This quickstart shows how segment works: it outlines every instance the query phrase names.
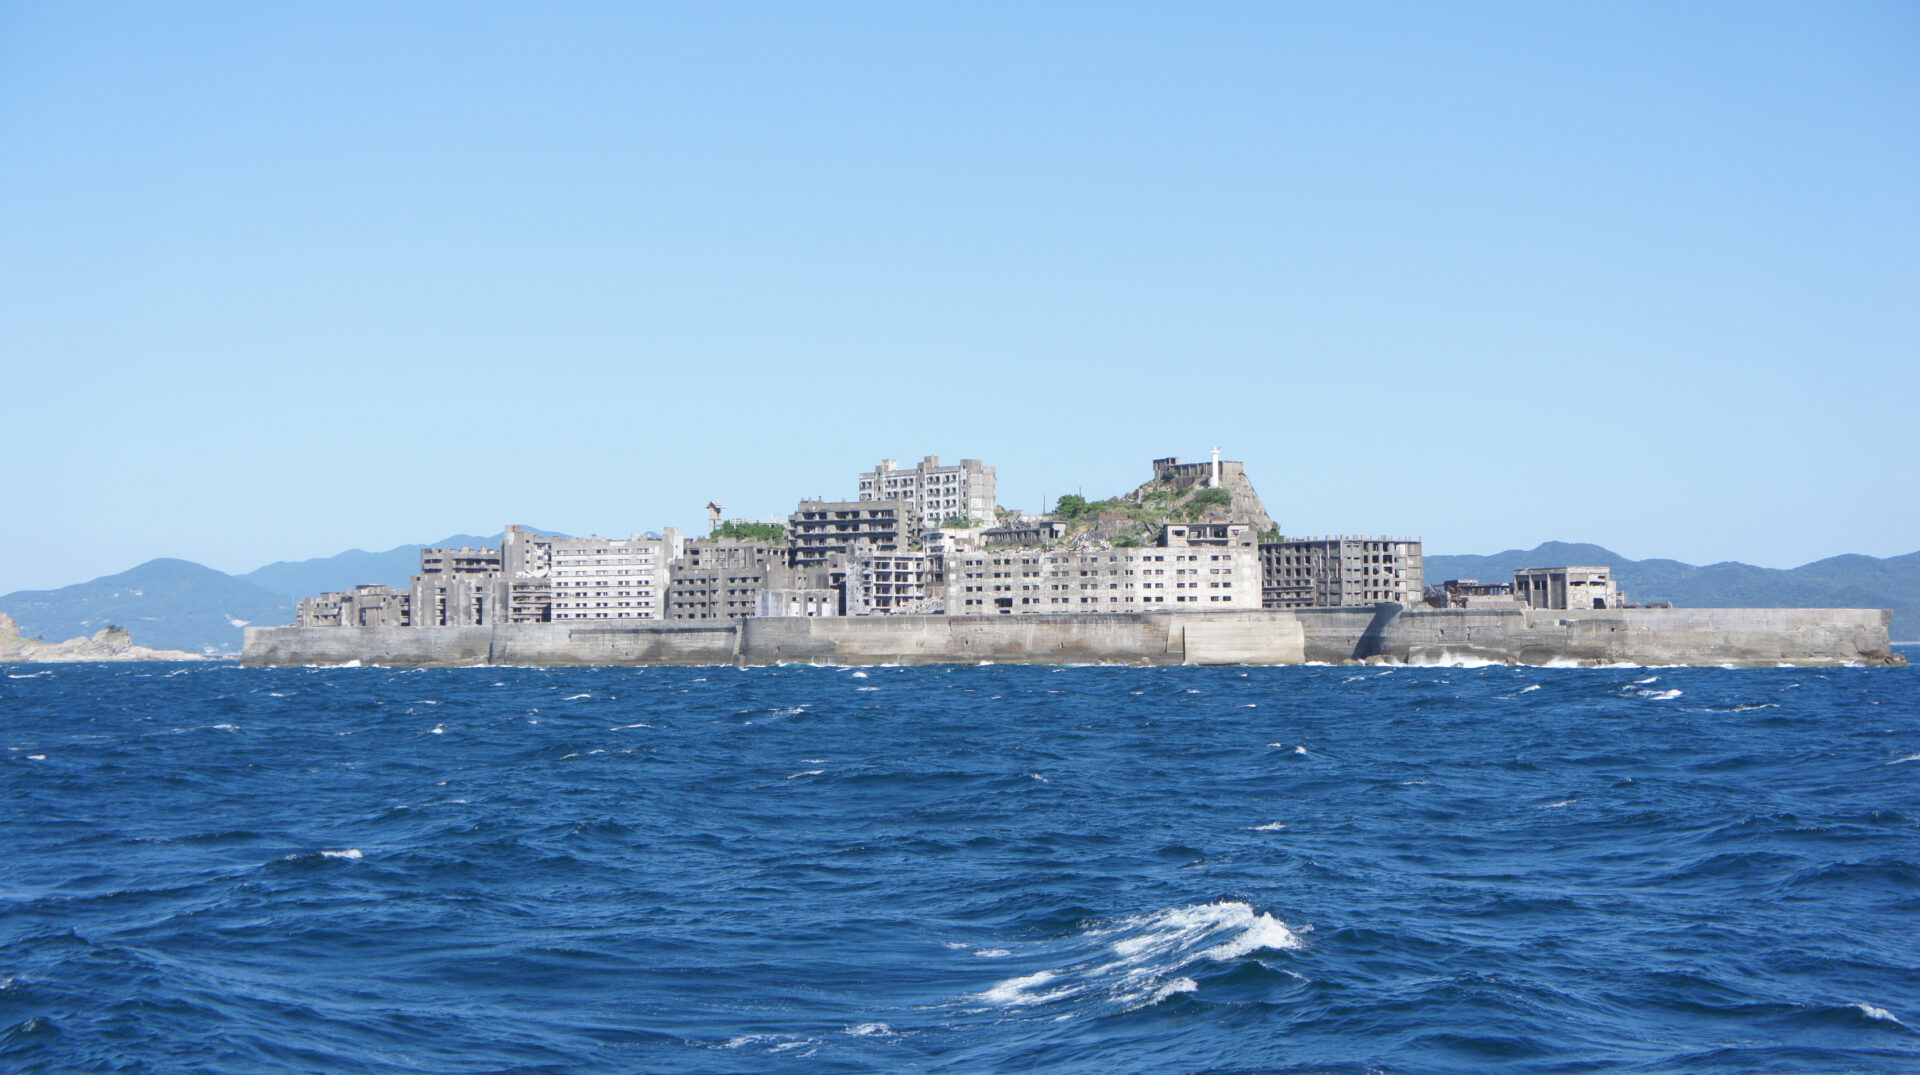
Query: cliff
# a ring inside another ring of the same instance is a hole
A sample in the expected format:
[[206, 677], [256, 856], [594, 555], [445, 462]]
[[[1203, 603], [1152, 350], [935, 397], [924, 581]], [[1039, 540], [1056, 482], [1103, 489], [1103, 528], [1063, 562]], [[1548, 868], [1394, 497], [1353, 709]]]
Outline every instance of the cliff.
[[13, 618], [0, 612], [0, 663], [104, 662], [111, 661], [186, 661], [207, 659], [200, 654], [171, 650], [160, 650], [134, 645], [127, 630], [116, 626], [103, 628], [90, 637], [79, 637], [56, 643], [51, 643], [23, 638]]

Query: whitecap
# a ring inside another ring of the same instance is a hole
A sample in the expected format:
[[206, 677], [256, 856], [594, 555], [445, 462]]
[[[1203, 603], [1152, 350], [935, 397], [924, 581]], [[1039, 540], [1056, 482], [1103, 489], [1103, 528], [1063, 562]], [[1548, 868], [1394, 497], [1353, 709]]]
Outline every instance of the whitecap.
[[1275, 821], [1253, 827], [1252, 831], [1269, 832], [1283, 831], [1287, 829], [1287, 824]]
[[588, 699], [593, 696], [589, 693], [578, 693], [562, 699], [570, 701], [573, 700]]
[[813, 776], [823, 775], [826, 770], [818, 769], [811, 769], [792, 774], [785, 779], [789, 780]]
[[1901, 1025], [1905, 1025], [1901, 1020], [1885, 1009], [1862, 1003], [1856, 1003], [1851, 1006], [1865, 1014], [1868, 1018], [1880, 1021], [1887, 1021]]
[[1071, 989], [1058, 990], [1050, 993], [1033, 993], [1034, 989], [1056, 979], [1058, 975], [1055, 971], [1043, 970], [1033, 974], [1009, 979], [999, 983], [979, 995], [980, 999], [999, 1006], [1023, 1006], [1037, 1004], [1071, 994]]
[[1574, 799], [1567, 799], [1561, 801], [1545, 804], [1539, 808], [1546, 809], [1550, 809], [1564, 807], [1571, 805], [1578, 800]]
[[972, 954], [981, 958], [1003, 958], [1012, 955], [1010, 950], [1002, 948], [983, 948], [975, 950]]
[[1192, 978], [1180, 977], [1168, 982], [1155, 992], [1148, 1004], [1157, 1004], [1175, 995], [1197, 992], [1199, 986]]
[[1531, 684], [1521, 689], [1518, 693], [1523, 694], [1541, 689], [1540, 684]]
[[32, 754], [26, 756], [28, 760], [42, 761], [47, 760], [47, 755], [41, 754]]
[[879, 691], [881, 688], [874, 686], [864, 686], [856, 688], [856, 691], [862, 692], [871, 691]]
[[890, 1036], [895, 1033], [889, 1025], [883, 1022], [868, 1022], [847, 1027], [844, 1032], [849, 1035], [856, 1036]]
[[437, 735], [445, 733], [444, 725], [436, 725], [434, 728], [430, 729], [430, 734], [435, 734]]
[[616, 726], [608, 730], [626, 730], [636, 728], [650, 728], [654, 726], [643, 722], [620, 726]]
[[1653, 683], [1658, 681], [1660, 677], [1656, 675], [1633, 681], [1634, 685], [1644, 685]]
[[320, 853], [322, 857], [352, 860], [358, 860], [364, 857], [362, 851], [356, 848], [350, 848], [342, 850], [322, 850]]
[[1893, 765], [1916, 761], [1920, 761], [1920, 753], [1896, 759], [1885, 763], [1887, 765]]
[[1296, 746], [1293, 751], [1294, 754], [1299, 755], [1306, 755], [1308, 752], [1304, 744]]
[[851, 678], [869, 678], [867, 673], [863, 671], [855, 671], [851, 674]]

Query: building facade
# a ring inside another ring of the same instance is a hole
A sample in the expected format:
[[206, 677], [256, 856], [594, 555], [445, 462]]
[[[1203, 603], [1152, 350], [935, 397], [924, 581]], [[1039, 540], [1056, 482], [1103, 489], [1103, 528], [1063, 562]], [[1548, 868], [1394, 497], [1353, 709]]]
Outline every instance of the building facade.
[[603, 619], [664, 619], [667, 582], [676, 543], [666, 538], [633, 537], [625, 539], [591, 537], [549, 539], [551, 602], [552, 621]]
[[1241, 610], [1261, 608], [1261, 573], [1259, 549], [1250, 527], [1232, 523], [1220, 544], [1191, 543], [1193, 526], [1168, 527], [1155, 547], [1063, 549], [990, 549], [948, 558], [946, 612], [952, 615]]
[[926, 530], [939, 528], [947, 519], [962, 517], [989, 524], [994, 520], [997, 491], [995, 469], [976, 459], [962, 459], [958, 465], [941, 466], [938, 456], [928, 456], [912, 469], [901, 470], [894, 459], [883, 459], [875, 470], [860, 475], [858, 479], [858, 499], [862, 501], [904, 501], [912, 505], [916, 528]]
[[789, 563], [798, 568], [825, 566], [832, 554], [848, 554], [862, 546], [877, 552], [903, 552], [920, 538], [919, 513], [912, 502], [901, 500], [871, 500], [839, 502], [813, 500], [800, 502], [788, 521]]
[[1340, 607], [1396, 602], [1410, 605], [1424, 600], [1424, 569], [1420, 540], [1383, 537], [1339, 537], [1260, 544], [1263, 608]]
[[1626, 600], [1606, 567], [1583, 566], [1519, 569], [1514, 572], [1513, 594], [1521, 603], [1535, 609], [1609, 609], [1622, 607]]

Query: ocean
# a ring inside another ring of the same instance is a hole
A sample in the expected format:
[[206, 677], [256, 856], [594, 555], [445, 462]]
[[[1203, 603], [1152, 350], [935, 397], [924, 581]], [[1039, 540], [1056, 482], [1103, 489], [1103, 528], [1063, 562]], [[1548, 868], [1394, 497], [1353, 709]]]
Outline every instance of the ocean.
[[0, 667], [0, 770], [6, 855], [0, 874], [0, 1069], [9, 1072], [1886, 1072], [1920, 1070], [1920, 677], [1911, 669], [1165, 667], [243, 669], [222, 663]]

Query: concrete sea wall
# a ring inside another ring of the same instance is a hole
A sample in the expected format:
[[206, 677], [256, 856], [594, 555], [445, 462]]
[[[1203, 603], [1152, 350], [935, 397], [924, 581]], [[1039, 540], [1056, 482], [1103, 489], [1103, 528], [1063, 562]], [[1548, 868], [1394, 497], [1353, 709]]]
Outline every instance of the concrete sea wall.
[[808, 663], [839, 664], [1025, 663], [1030, 664], [1286, 664], [1364, 660], [1413, 664], [1489, 661], [1504, 663], [1775, 664], [1903, 663], [1888, 647], [1888, 612], [1857, 609], [1434, 610], [1387, 604], [1369, 608], [1023, 616], [920, 616], [750, 619], [737, 624], [707, 626], [611, 621], [424, 628], [248, 628], [242, 659], [249, 666], [361, 663], [410, 666], [501, 665], [679, 665]]

